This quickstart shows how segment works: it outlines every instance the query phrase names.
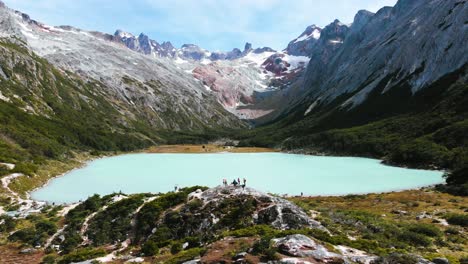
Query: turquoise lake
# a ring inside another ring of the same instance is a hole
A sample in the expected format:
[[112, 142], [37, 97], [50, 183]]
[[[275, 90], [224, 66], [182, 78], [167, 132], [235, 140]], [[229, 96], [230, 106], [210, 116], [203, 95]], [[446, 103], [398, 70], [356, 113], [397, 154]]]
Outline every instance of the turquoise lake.
[[148, 192], [154, 193], [172, 191], [175, 186], [184, 187], [199, 185], [211, 187], [222, 184], [222, 180], [226, 178], [229, 183], [238, 178], [247, 178], [247, 185], [262, 191], [278, 194], [298, 195], [302, 192], [306, 195], [337, 195], [356, 194], [393, 191], [421, 187], [444, 182], [442, 171], [435, 171], [408, 169], [383, 165], [380, 160], [351, 157], [331, 157], [300, 155], [280, 153], [221, 153], [217, 154], [132, 154], [105, 158], [93, 161], [81, 168], [72, 171], [51, 181], [45, 186], [31, 193], [33, 199], [50, 202], [61, 203], [68, 203], [83, 200], [96, 193], [103, 195], [121, 191], [125, 193], [133, 193]]

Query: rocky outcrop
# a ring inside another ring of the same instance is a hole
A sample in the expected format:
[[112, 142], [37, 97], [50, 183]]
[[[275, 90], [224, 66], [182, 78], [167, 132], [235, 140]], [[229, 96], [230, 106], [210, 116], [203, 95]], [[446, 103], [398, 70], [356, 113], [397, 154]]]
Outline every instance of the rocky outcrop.
[[324, 246], [317, 243], [310, 238], [304, 235], [296, 234], [298, 235], [291, 235], [281, 238], [277, 239], [273, 239], [274, 246], [278, 248], [279, 252], [294, 257], [311, 257], [317, 260], [324, 261], [330, 261], [341, 258], [341, 255], [328, 251]]
[[252, 200], [255, 205], [250, 212], [252, 212], [251, 216], [254, 224], [267, 224], [279, 229], [297, 229], [306, 227], [311, 228], [316, 228], [327, 231], [319, 222], [311, 219], [304, 211], [294, 204], [284, 199], [278, 197], [263, 193], [249, 187], [218, 186], [218, 187], [208, 189], [198, 196], [200, 200], [204, 202], [204, 208], [216, 208], [223, 204], [226, 201], [239, 197]]
[[277, 248], [279, 253], [287, 256], [276, 262], [270, 262], [273, 263], [355, 263], [368, 264], [377, 259], [377, 257], [362, 251], [344, 246], [337, 246], [333, 249], [328, 248], [313, 239], [301, 234], [294, 234], [296, 235], [291, 235], [281, 238], [273, 239], [272, 242], [273, 246]]

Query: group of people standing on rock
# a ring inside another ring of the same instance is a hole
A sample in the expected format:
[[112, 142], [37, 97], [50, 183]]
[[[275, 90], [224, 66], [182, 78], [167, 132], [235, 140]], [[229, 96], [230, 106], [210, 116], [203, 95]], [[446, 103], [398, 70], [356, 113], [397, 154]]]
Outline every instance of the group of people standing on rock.
[[[236, 179], [238, 180], [234, 179], [231, 184], [232, 185], [235, 187], [239, 186], [238, 185], [242, 187], [243, 188], [245, 188], [246, 184], [246, 180], [247, 179], [243, 178], [243, 184], [241, 184], [241, 182], [240, 178]], [[223, 179], [223, 185], [226, 186], [228, 185], [228, 183], [226, 179]]]

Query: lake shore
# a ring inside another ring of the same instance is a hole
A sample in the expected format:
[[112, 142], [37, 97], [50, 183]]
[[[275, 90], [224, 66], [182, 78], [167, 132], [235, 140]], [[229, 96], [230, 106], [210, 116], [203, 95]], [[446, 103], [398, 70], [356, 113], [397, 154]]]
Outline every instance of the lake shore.
[[[51, 180], [64, 175], [72, 171], [83, 167], [91, 161], [114, 156], [129, 154], [146, 153], [183, 153], [192, 154], [201, 153], [260, 153], [282, 152], [281, 150], [277, 149], [254, 147], [242, 147], [226, 146], [222, 144], [211, 143], [209, 144], [202, 144], [198, 145], [194, 144], [180, 145], [166, 145], [154, 146], [137, 151], [129, 152], [106, 152], [99, 156], [95, 156], [88, 154], [79, 154], [69, 162], [64, 162], [52, 161], [40, 168], [37, 176], [33, 177], [20, 177], [11, 182], [10, 187], [20, 196], [25, 199], [30, 199], [30, 193], [49, 184]], [[306, 153], [300, 153], [288, 151], [283, 153], [314, 155], [318, 154]], [[326, 154], [322, 153], [317, 156], [327, 156]], [[409, 189], [402, 189], [400, 190], [393, 190], [396, 191], [403, 191]], [[415, 188], [408, 188], [411, 189], [418, 189], [419, 187]], [[426, 185], [420, 187], [428, 187]]]
[[273, 152], [280, 152], [280, 150], [270, 148], [252, 147], [242, 147], [226, 146], [214, 144], [206, 144], [202, 145], [167, 145], [153, 146], [142, 152], [149, 153], [218, 153], [222, 152], [237, 153], [250, 153]]
[[[250, 153], [273, 152], [280, 152], [279, 150], [270, 148], [248, 147], [240, 147], [226, 146], [218, 144], [206, 144], [202, 145], [190, 144], [182, 144], [178, 145], [166, 145], [154, 146], [141, 150], [126, 152], [105, 152], [98, 156], [94, 156], [87, 153], [76, 153], [74, 158], [64, 161], [51, 160], [40, 166], [40, 167], [37, 173], [34, 177], [18, 177], [8, 183], [13, 192], [24, 199], [29, 199], [29, 194], [34, 191], [46, 185], [52, 180], [58, 177], [60, 177], [74, 170], [81, 168], [91, 161], [114, 156], [139, 153], [220, 153], [224, 152], [235, 153]], [[5, 193], [8, 197], [9, 191], [2, 187]]]

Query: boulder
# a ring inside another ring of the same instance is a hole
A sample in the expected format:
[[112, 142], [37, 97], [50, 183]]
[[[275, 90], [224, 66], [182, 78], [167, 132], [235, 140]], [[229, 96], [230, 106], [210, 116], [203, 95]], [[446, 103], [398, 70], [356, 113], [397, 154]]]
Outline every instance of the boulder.
[[322, 245], [317, 243], [313, 240], [305, 235], [299, 234], [291, 235], [281, 238], [272, 240], [275, 247], [277, 247], [280, 252], [286, 255], [294, 257], [311, 257], [317, 260], [322, 261], [328, 261], [341, 259], [343, 258], [341, 255], [331, 252], [326, 248]]
[[450, 264], [449, 260], [445, 258], [435, 258], [431, 261], [435, 264]]

